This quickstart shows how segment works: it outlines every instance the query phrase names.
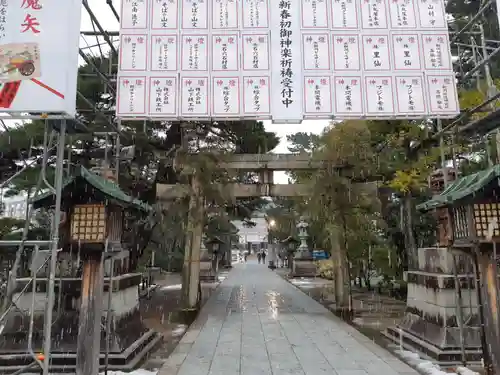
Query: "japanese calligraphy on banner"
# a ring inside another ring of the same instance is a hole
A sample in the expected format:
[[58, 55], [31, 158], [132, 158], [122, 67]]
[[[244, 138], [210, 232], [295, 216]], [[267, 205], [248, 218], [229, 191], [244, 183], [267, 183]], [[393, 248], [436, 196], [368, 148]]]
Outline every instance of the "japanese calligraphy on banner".
[[334, 84], [334, 93], [335, 107], [334, 112], [345, 118], [362, 116], [364, 112], [362, 93], [362, 81], [361, 76], [336, 76]]
[[240, 84], [239, 77], [213, 77], [212, 87], [213, 89], [213, 112], [216, 117], [217, 115], [224, 116], [236, 116], [240, 114], [240, 99], [239, 95], [240, 89]]
[[[152, 118], [166, 120], [192, 119], [205, 120], [270, 119], [277, 122], [300, 122], [304, 119], [455, 117], [459, 111], [447, 29], [444, 0], [122, 0], [117, 113], [118, 118], [133, 119]], [[2, 21], [0, 17], [0, 38], [2, 34]]]
[[50, 113], [66, 117], [74, 117], [76, 112], [76, 90], [81, 8], [81, 0], [68, 0], [63, 2], [56, 0], [0, 0], [0, 112], [15, 113]]
[[421, 76], [414, 75], [416, 76], [400, 76], [396, 77], [397, 105], [398, 106], [397, 111], [400, 113], [414, 114], [419, 113], [425, 113], [425, 106], [423, 84], [423, 80]]
[[302, 0], [284, 0], [276, 1], [270, 0], [271, 12], [271, 42], [272, 60], [273, 64], [271, 68], [272, 100], [271, 104], [273, 120], [280, 121], [296, 121], [302, 119], [304, 114], [303, 107], [303, 101], [304, 93], [302, 87], [302, 83], [303, 79], [302, 74], [302, 54], [301, 47], [302, 43], [301, 36], [301, 18], [300, 9]]
[[149, 95], [149, 111], [152, 117], [168, 115], [175, 116], [176, 114], [177, 82], [176, 77], [151, 77], [149, 87], [150, 90]]
[[243, 86], [244, 106], [243, 110], [245, 115], [250, 116], [268, 116], [271, 114], [270, 109], [270, 81], [269, 77], [263, 76], [249, 76], [247, 77], [243, 77]]
[[118, 107], [117, 111], [120, 113], [139, 114], [146, 114], [146, 76], [132, 76], [129, 77], [125, 76], [121, 76], [118, 81], [118, 86], [123, 100], [117, 103]]
[[332, 113], [332, 103], [331, 84], [329, 76], [312, 76], [308, 77], [304, 77], [305, 97], [305, 114], [315, 115], [328, 114]]
[[208, 92], [209, 86], [209, 81], [208, 77], [184, 77], [181, 81], [181, 88], [180, 90], [182, 103], [181, 104], [181, 115], [187, 117], [208, 116], [209, 114]]

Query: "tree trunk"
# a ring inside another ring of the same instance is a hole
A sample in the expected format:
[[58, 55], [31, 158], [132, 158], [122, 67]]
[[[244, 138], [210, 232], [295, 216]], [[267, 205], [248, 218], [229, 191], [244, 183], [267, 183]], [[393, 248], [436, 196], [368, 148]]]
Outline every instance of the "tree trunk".
[[199, 304], [200, 274], [200, 259], [201, 243], [203, 232], [204, 199], [201, 194], [198, 177], [194, 174], [192, 182], [192, 194], [189, 206], [189, 214], [187, 226], [182, 281], [182, 305], [185, 309], [192, 310], [196, 310]]
[[335, 244], [333, 253], [334, 255], [334, 284], [336, 308], [342, 315], [349, 310], [349, 280], [347, 256], [346, 248], [343, 243], [345, 241], [340, 241], [339, 231], [336, 231], [332, 243]]
[[401, 230], [404, 236], [405, 251], [407, 255], [408, 269], [416, 269], [418, 266], [418, 255], [416, 243], [413, 228], [413, 203], [411, 194], [406, 194], [402, 199], [402, 203], [400, 209]]
[[338, 265], [336, 268], [335, 276], [336, 304], [336, 308], [341, 312], [342, 316], [348, 317], [350, 308], [350, 287], [349, 266], [347, 260], [347, 256], [346, 249], [341, 246], [336, 253], [337, 253], [338, 257], [336, 263]]

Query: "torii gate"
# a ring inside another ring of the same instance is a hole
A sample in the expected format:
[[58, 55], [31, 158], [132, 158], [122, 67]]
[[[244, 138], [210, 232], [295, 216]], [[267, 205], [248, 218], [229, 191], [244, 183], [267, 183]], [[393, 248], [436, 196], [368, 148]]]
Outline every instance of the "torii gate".
[[[303, 184], [274, 184], [273, 172], [278, 171], [286, 171], [313, 170], [321, 168], [323, 162], [316, 160], [312, 160], [310, 154], [236, 154], [224, 156], [224, 160], [219, 163], [220, 169], [254, 172], [258, 172], [260, 177], [259, 183], [255, 184], [245, 184], [235, 183], [224, 186], [233, 198], [240, 198], [266, 196], [274, 197], [307, 196], [308, 192], [307, 186]], [[193, 194], [189, 186], [177, 184], [173, 185], [165, 184], [157, 184], [157, 200], [161, 201], [165, 201]], [[349, 167], [339, 165], [338, 169], [348, 171]], [[164, 154], [156, 154], [161, 159]]]
[[[225, 155], [219, 163], [220, 169], [254, 172], [258, 172], [261, 180], [256, 184], [243, 184], [237, 183], [221, 186], [233, 199], [242, 198], [268, 196], [273, 197], [309, 196], [308, 186], [304, 184], [274, 184], [273, 173], [277, 171], [285, 171], [316, 170], [322, 168], [323, 162], [312, 159], [309, 154], [302, 154], [239, 154]], [[186, 233], [186, 240], [184, 262], [188, 267], [189, 271], [183, 273], [183, 294], [187, 302], [185, 307], [189, 309], [195, 309], [198, 302], [200, 271], [200, 262], [202, 262], [201, 245], [203, 230], [204, 203], [197, 180], [194, 177], [191, 186], [179, 184], [156, 184], [156, 197], [158, 202], [167, 202], [177, 198], [191, 196], [189, 208], [188, 225]], [[306, 273], [311, 272], [312, 262], [306, 261], [301, 265]], [[338, 170], [343, 172], [342, 176], [349, 177], [349, 166], [339, 166]], [[160, 153], [156, 155], [160, 159], [165, 158], [164, 153]], [[377, 189], [376, 185], [371, 184], [371, 188]]]

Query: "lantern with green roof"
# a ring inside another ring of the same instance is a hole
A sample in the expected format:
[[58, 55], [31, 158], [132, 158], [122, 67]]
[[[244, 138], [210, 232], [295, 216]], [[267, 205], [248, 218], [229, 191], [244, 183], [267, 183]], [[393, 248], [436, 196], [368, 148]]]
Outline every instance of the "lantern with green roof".
[[[60, 223], [60, 247], [64, 250], [70, 250], [76, 247], [83, 251], [122, 251], [122, 234], [125, 229], [125, 215], [127, 211], [139, 211], [146, 214], [151, 210], [150, 206], [126, 194], [116, 183], [105, 177], [96, 174], [81, 166], [74, 175], [64, 181], [62, 193], [62, 217]], [[54, 196], [53, 192], [48, 192], [33, 199], [34, 208], [51, 207], [54, 203]]]
[[451, 184], [440, 194], [428, 201], [418, 206], [417, 209], [424, 211], [436, 210], [445, 208], [449, 211], [452, 233], [452, 247], [469, 247], [475, 244], [486, 245], [500, 240], [500, 233], [498, 227], [500, 220], [500, 189], [499, 184], [500, 166], [496, 165], [486, 170], [460, 178]]

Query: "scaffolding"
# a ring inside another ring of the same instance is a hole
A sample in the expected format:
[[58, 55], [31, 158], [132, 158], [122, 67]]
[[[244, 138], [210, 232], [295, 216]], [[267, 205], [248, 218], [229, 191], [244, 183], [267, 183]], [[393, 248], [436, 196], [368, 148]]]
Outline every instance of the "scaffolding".
[[[78, 115], [76, 119], [68, 119], [61, 116], [44, 114], [1, 114], [0, 125], [2, 132], [10, 132], [9, 120], [18, 120], [24, 121], [40, 120], [45, 123], [43, 151], [40, 155], [31, 156], [31, 149], [26, 153], [22, 153], [19, 162], [20, 168], [7, 178], [0, 182], [0, 189], [8, 187], [12, 181], [37, 164], [42, 165], [41, 172], [33, 194], [26, 197], [26, 218], [22, 241], [0, 241], [0, 252], [7, 247], [17, 247], [16, 258], [7, 278], [6, 293], [13, 295], [20, 264], [20, 257], [28, 248], [32, 251], [32, 261], [41, 255], [45, 258], [42, 264], [35, 269], [32, 264], [29, 281], [13, 298], [5, 300], [0, 319], [0, 335], [5, 327], [5, 321], [24, 292], [31, 291], [32, 297], [29, 324], [27, 353], [32, 357], [32, 362], [26, 366], [17, 370], [13, 374], [19, 374], [41, 370], [44, 375], [48, 375], [51, 364], [51, 344], [54, 303], [57, 297], [55, 291], [57, 260], [59, 237], [59, 219], [61, 215], [61, 194], [64, 175], [71, 165], [72, 148], [67, 148], [70, 144], [67, 139], [76, 133], [90, 133], [105, 140], [104, 162], [102, 166], [118, 175], [120, 151], [120, 124], [114, 120], [113, 108], [116, 91], [115, 87], [116, 77], [113, 73], [116, 69], [118, 60], [117, 49], [117, 40], [118, 32], [107, 32], [104, 26], [105, 22], [99, 20], [93, 7], [108, 8], [108, 12], [98, 11], [102, 18], [108, 16], [118, 28], [119, 16], [113, 0], [82, 0], [82, 6], [85, 11], [82, 15], [83, 21], [91, 27], [93, 31], [81, 31], [79, 53], [82, 63], [92, 68], [91, 78], [98, 78], [104, 95], [108, 97], [108, 105], [97, 104], [78, 90], [77, 95], [77, 102], [82, 103], [77, 110]], [[26, 240], [30, 224], [33, 218], [33, 209], [28, 203], [43, 191], [52, 191], [55, 195], [55, 203], [49, 241], [32, 241]], [[37, 283], [40, 279], [39, 272], [45, 266], [48, 270], [48, 285], [43, 330], [43, 352], [34, 353], [33, 342], [35, 292]], [[54, 182], [48, 180], [45, 165], [55, 151], [56, 155]], [[103, 127], [98, 132], [90, 130], [85, 118], [91, 116], [99, 120]], [[108, 293], [108, 315], [106, 321], [106, 330], [110, 328], [110, 301], [112, 293]], [[108, 62], [106, 72], [94, 63], [99, 60]], [[108, 339], [106, 345], [105, 367], [107, 367], [110, 344]], [[108, 148], [109, 143], [116, 145], [114, 151]], [[113, 276], [111, 267], [110, 283]]]
[[[55, 178], [53, 182], [48, 180], [43, 167], [33, 196], [48, 189], [56, 194], [54, 217], [52, 222], [50, 239], [45, 241], [25, 241], [34, 210], [28, 207], [23, 235], [24, 241], [0, 241], [0, 248], [7, 246], [18, 246], [18, 254], [30, 247], [35, 254], [43, 253], [47, 256], [42, 266], [49, 265], [49, 270], [44, 331], [45, 338], [42, 355], [33, 352], [31, 341], [33, 330], [33, 313], [30, 318], [29, 341], [27, 351], [33, 356], [33, 363], [14, 373], [20, 374], [38, 367], [43, 368], [43, 375], [49, 375], [52, 327], [53, 321], [52, 307], [56, 298], [54, 289], [59, 233], [58, 219], [61, 213], [61, 195], [63, 176], [71, 164], [72, 148], [65, 159], [67, 148], [67, 138], [76, 133], [87, 132], [105, 140], [104, 168], [113, 168], [115, 175], [119, 174], [121, 139], [128, 137], [114, 116], [114, 106], [116, 98], [116, 69], [118, 65], [118, 27], [120, 16], [112, 0], [82, 0], [82, 5], [85, 11], [83, 15], [89, 28], [81, 31], [79, 53], [82, 63], [91, 68], [91, 73], [85, 73], [86, 77], [98, 78], [106, 98], [105, 104], [94, 102], [78, 90], [76, 100], [84, 106], [77, 108], [78, 117], [74, 120], [40, 114], [15, 117], [7, 115], [0, 117], [0, 128], [5, 132], [11, 131], [4, 121], [15, 119], [24, 121], [41, 120], [45, 121], [44, 148], [42, 155], [31, 156], [30, 152], [20, 158], [21, 169], [0, 183], [0, 188], [8, 187], [11, 182], [25, 171], [41, 161], [44, 167], [51, 152], [56, 151]], [[450, 138], [462, 132], [478, 134], [478, 140], [488, 142], [493, 133], [496, 133], [498, 155], [500, 155], [500, 136], [496, 119], [500, 114], [500, 108], [494, 105], [500, 98], [500, 93], [495, 86], [495, 77], [491, 74], [490, 63], [500, 57], [500, 40], [490, 40], [485, 38], [483, 18], [487, 12], [496, 12], [495, 2], [491, 0], [482, 2], [476, 14], [472, 15], [466, 24], [460, 27], [454, 21], [450, 22], [451, 43], [460, 87], [467, 87], [475, 84], [478, 90], [484, 90], [482, 83], [486, 83], [485, 100], [471, 108], [464, 108], [458, 117], [441, 127], [430, 137], [443, 144]], [[4, 327], [3, 323], [16, 302], [15, 298], [8, 306], [4, 306], [3, 313], [0, 317], [0, 335]], [[38, 269], [31, 268], [31, 280], [21, 293], [31, 288], [36, 288]], [[95, 122], [102, 124], [102, 128], [97, 131], [85, 121], [85, 117], [93, 116]], [[19, 262], [17, 258], [10, 272], [9, 282], [16, 278]], [[99, 60], [108, 62], [105, 69], [95, 63]], [[481, 112], [485, 114], [480, 120], [474, 119], [474, 115]], [[108, 23], [115, 25], [116, 30], [108, 30]], [[109, 151], [108, 144], [114, 144], [114, 153]], [[472, 68], [466, 70], [463, 66], [471, 64]], [[106, 322], [108, 330], [110, 320], [108, 315]], [[108, 341], [106, 351], [110, 352]], [[33, 197], [28, 195], [27, 202]], [[144, 122], [145, 129], [148, 122]]]

